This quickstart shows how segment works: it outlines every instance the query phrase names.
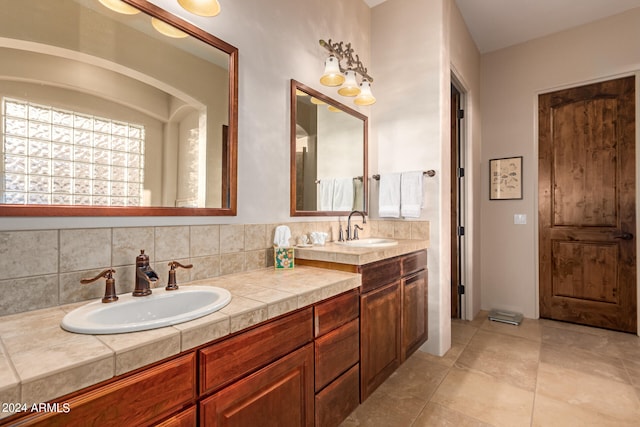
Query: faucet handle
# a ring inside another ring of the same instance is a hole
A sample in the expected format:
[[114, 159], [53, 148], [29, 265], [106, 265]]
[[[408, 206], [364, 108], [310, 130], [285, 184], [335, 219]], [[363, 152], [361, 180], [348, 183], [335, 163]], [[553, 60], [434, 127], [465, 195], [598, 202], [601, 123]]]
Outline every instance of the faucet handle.
[[359, 238], [358, 234], [358, 230], [363, 230], [363, 228], [356, 224], [354, 224], [354, 231], [352, 240], [358, 240]]
[[114, 302], [118, 300], [115, 289], [115, 280], [112, 275], [115, 274], [115, 270], [111, 268], [103, 271], [93, 278], [84, 278], [80, 280], [80, 284], [89, 284], [94, 282], [103, 277], [106, 279], [105, 295], [102, 299], [102, 303], [107, 303]]
[[179, 268], [189, 269], [193, 267], [192, 263], [184, 265], [176, 261], [172, 261], [168, 263], [169, 268], [170, 267], [167, 286], [164, 288], [167, 290], [176, 290], [180, 287], [177, 285], [176, 274], [176, 268], [181, 267]]

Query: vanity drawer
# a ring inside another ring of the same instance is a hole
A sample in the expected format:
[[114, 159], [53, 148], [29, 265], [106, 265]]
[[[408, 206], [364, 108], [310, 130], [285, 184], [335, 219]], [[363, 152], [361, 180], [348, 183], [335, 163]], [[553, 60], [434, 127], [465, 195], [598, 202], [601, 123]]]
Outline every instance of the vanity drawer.
[[369, 264], [360, 267], [360, 271], [362, 275], [362, 292], [364, 293], [395, 281], [401, 276], [401, 265], [399, 258], [394, 258]]
[[316, 338], [358, 317], [359, 315], [359, 293], [357, 289], [354, 289], [317, 305], [314, 309], [314, 332]]
[[[150, 425], [185, 407], [196, 399], [195, 379], [196, 375], [196, 353], [192, 352], [132, 375], [61, 401], [69, 405], [68, 412], [43, 412], [19, 421], [16, 425], [25, 426], [48, 426], [83, 427], [88, 425], [97, 426], [129, 426]], [[63, 403], [60, 403], [60, 408], [64, 409]]]
[[427, 266], [427, 251], [420, 251], [408, 255], [402, 258], [401, 265], [402, 263], [402, 277], [407, 275], [426, 268]]
[[359, 365], [357, 364], [346, 372], [315, 396], [315, 427], [332, 427], [340, 425], [359, 405]]
[[313, 337], [312, 314], [312, 307], [296, 312], [251, 330], [222, 341], [200, 350], [200, 393], [204, 394], [220, 388], [266, 365], [311, 341]]
[[337, 377], [359, 361], [359, 321], [356, 319], [325, 335], [315, 340], [315, 388], [316, 392], [320, 390]]

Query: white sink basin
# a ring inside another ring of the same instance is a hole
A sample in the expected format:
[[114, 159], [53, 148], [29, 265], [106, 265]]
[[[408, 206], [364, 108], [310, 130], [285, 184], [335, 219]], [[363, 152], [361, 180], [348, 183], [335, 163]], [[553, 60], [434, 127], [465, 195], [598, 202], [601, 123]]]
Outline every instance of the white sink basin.
[[398, 244], [397, 240], [385, 238], [365, 238], [363, 239], [346, 241], [342, 242], [335, 242], [339, 245], [354, 247], [385, 247], [394, 246]]
[[227, 305], [231, 299], [231, 294], [226, 289], [204, 286], [185, 286], [173, 291], [167, 291], [163, 288], [153, 289], [152, 296], [134, 297], [130, 294], [120, 295], [118, 301], [106, 304], [99, 301], [89, 303], [70, 312], [62, 319], [61, 326], [67, 331], [86, 334], [110, 334], [132, 332], [153, 329], [180, 323], [195, 319], [217, 311]]

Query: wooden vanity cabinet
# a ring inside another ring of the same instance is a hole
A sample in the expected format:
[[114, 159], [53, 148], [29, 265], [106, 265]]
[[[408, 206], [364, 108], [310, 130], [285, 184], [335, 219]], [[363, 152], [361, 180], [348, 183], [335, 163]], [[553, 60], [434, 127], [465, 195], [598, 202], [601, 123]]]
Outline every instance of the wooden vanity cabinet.
[[359, 320], [359, 293], [357, 289], [322, 302], [314, 307], [314, 330], [315, 340], [314, 344], [315, 384], [315, 427], [336, 427], [359, 405], [359, 362], [360, 356], [359, 337], [360, 333]]
[[225, 426], [324, 427], [337, 426], [359, 405], [360, 357], [359, 289], [354, 289], [337, 296], [264, 323], [138, 371], [77, 392], [56, 401], [70, 403], [70, 413], [43, 413], [10, 420], [12, 426], [144, 426], [180, 427], [195, 426]]
[[361, 361], [360, 395], [362, 402], [400, 366], [408, 356], [418, 349], [427, 339], [427, 251], [419, 251], [410, 254], [364, 265], [359, 268], [362, 275], [360, 342], [361, 350]]

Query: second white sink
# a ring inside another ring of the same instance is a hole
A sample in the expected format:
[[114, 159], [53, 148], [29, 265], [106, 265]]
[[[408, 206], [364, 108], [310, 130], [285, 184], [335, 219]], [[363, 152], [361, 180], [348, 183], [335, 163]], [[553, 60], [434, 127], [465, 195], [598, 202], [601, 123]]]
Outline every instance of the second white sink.
[[365, 238], [363, 239], [346, 241], [342, 242], [336, 242], [336, 244], [345, 246], [356, 247], [385, 247], [394, 246], [398, 244], [397, 240], [385, 238]]
[[100, 301], [91, 302], [68, 313], [62, 320], [61, 327], [67, 331], [86, 334], [110, 334], [132, 332], [153, 329], [180, 323], [195, 319], [217, 311], [227, 305], [231, 299], [231, 294], [226, 289], [204, 286], [184, 286], [177, 290], [154, 289], [152, 295], [141, 297], [134, 297], [130, 294], [120, 295], [117, 302], [104, 304]]

